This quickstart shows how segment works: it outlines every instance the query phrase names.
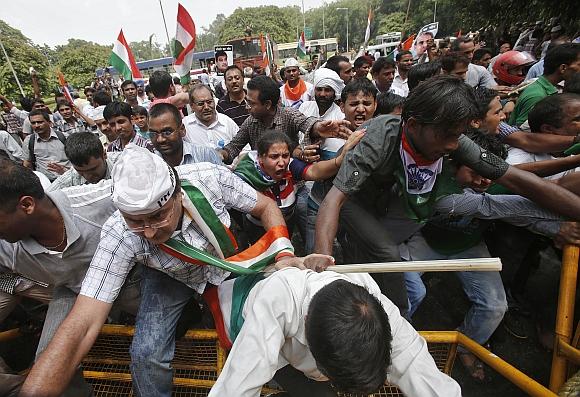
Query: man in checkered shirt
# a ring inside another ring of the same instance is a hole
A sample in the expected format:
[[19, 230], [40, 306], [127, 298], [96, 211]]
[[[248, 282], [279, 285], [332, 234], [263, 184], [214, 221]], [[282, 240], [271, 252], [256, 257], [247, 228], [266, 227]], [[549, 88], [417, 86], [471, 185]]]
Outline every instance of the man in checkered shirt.
[[[176, 323], [186, 304], [195, 293], [202, 293], [208, 283], [218, 285], [231, 274], [216, 267], [192, 265], [161, 250], [158, 246], [172, 237], [210, 254], [216, 254], [216, 250], [192, 216], [194, 204], [179, 186], [185, 180], [199, 190], [221, 223], [229, 227], [230, 219], [227, 209], [232, 208], [259, 218], [266, 229], [286, 224], [275, 202], [258, 193], [226, 168], [208, 163], [185, 165], [172, 169], [163, 160], [146, 149], [129, 144], [115, 165], [112, 175], [114, 188], [113, 201], [118, 209], [104, 225], [100, 242], [72, 312], [61, 326], [49, 347], [33, 368], [22, 390], [22, 396], [58, 395], [96, 338], [127, 274], [137, 260], [142, 260], [145, 266], [142, 277], [142, 300], [136, 322], [136, 330], [131, 349], [131, 366], [134, 390], [137, 396], [171, 396], [173, 372], [170, 365], [174, 353]], [[291, 256], [278, 260], [277, 265], [302, 265], [300, 261]]]

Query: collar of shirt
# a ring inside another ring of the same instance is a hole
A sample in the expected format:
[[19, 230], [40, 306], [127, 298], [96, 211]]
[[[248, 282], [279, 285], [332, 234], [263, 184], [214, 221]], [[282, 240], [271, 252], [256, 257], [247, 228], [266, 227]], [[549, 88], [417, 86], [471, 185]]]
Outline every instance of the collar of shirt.
[[545, 90], [548, 95], [550, 95], [554, 94], [558, 92], [557, 88], [542, 75], [538, 79], [535, 83], [537, 84]]
[[51, 128], [51, 132], [49, 137], [48, 140], [46, 140], [42, 139], [38, 133], [36, 133], [36, 140], [37, 142], [46, 141], [44, 142], [51, 140], [52, 138], [57, 139], [59, 139], [57, 134], [56, 133], [53, 128]]
[[408, 78], [404, 79], [402, 79], [398, 71], [398, 68], [396, 68], [395, 71], [394, 80], [399, 80], [403, 83], [405, 83], [407, 82]]
[[191, 118], [187, 117], [188, 120], [185, 122], [188, 124], [196, 124], [200, 127], [204, 129], [209, 130], [215, 128], [218, 124], [220, 125], [224, 125], [222, 121], [220, 119], [220, 113], [216, 111], [215, 112], [216, 118], [214, 122], [213, 122], [208, 126], [201, 122], [195, 113], [193, 113]]
[[[74, 214], [70, 205], [68, 199], [64, 193], [60, 191], [55, 191], [46, 193], [58, 209], [62, 217], [65, 226], [67, 243], [63, 253], [64, 254], [69, 247], [80, 237], [80, 233], [74, 221]], [[34, 255], [48, 252], [49, 250], [32, 238], [28, 238], [21, 241], [21, 245], [26, 251], [32, 255]]]

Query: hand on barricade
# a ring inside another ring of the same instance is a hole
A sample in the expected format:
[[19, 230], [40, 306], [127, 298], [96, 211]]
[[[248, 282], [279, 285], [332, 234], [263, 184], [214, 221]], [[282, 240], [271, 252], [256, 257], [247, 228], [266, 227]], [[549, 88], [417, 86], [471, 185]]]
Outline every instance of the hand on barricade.
[[576, 222], [563, 222], [558, 234], [554, 236], [553, 240], [556, 247], [561, 248], [566, 245], [575, 245], [580, 246], [580, 223]]

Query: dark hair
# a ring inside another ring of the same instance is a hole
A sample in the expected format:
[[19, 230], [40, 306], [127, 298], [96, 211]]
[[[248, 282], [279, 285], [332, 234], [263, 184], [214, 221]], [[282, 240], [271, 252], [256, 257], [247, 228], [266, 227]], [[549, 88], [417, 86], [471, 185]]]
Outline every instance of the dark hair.
[[146, 108], [142, 106], [136, 106], [132, 108], [133, 114], [134, 115], [141, 115], [147, 117], [149, 116], [149, 114]]
[[49, 113], [44, 110], [36, 109], [32, 109], [28, 114], [29, 121], [32, 116], [34, 116], [41, 115], [46, 121], [51, 122]]
[[248, 81], [247, 88], [249, 90], [255, 90], [259, 92], [258, 98], [262, 104], [266, 101], [271, 101], [272, 105], [275, 106], [278, 104], [280, 97], [280, 89], [276, 82], [267, 76], [260, 75], [255, 77]]
[[235, 70], [239, 71], [242, 77], [244, 77], [244, 74], [242, 70], [236, 65], [230, 65], [225, 69], [224, 73], [224, 77], [230, 70]]
[[462, 54], [452, 52], [447, 54], [441, 58], [441, 67], [444, 72], [450, 73], [454, 70], [457, 64], [462, 64], [468, 66], [470, 62], [469, 59]]
[[471, 120], [476, 112], [475, 107], [475, 99], [473, 89], [462, 80], [454, 76], [446, 75], [440, 75], [427, 80], [414, 89], [406, 99], [402, 114], [402, 120], [407, 121], [412, 117], [417, 120], [420, 124], [431, 124], [440, 129], [446, 129], [454, 127], [461, 123]]
[[475, 112], [474, 117], [478, 119], [484, 119], [489, 109], [489, 106], [492, 100], [498, 96], [498, 93], [494, 90], [487, 88], [483, 87], [479, 87], [474, 90], [475, 100]]
[[350, 64], [350, 60], [346, 57], [341, 55], [336, 55], [329, 57], [326, 63], [325, 68], [335, 71], [339, 76], [340, 74], [341, 69], [339, 65], [342, 62], [346, 62]]
[[384, 384], [391, 359], [391, 351], [392, 335], [388, 317], [379, 300], [368, 292], [364, 287], [342, 280], [337, 280], [323, 287], [315, 294], [310, 303], [307, 314], [305, 328], [308, 345], [320, 371], [329, 378], [333, 385], [342, 392], [365, 393], [375, 392]]
[[114, 117], [122, 116], [126, 117], [130, 120], [133, 113], [131, 107], [128, 103], [124, 102], [119, 102], [115, 101], [110, 103], [104, 108], [103, 115], [105, 119], [109, 122]]
[[73, 165], [80, 166], [88, 164], [91, 158], [103, 158], [104, 149], [102, 144], [96, 135], [91, 132], [79, 132], [70, 135], [65, 142], [65, 153], [67, 157]]
[[574, 73], [571, 78], [566, 81], [564, 87], [563, 92], [568, 93], [580, 94], [580, 73]]
[[365, 64], [372, 65], [373, 62], [368, 59], [369, 58], [363, 55], [355, 59], [354, 63], [353, 65], [355, 69], [357, 69], [361, 67]]
[[98, 106], [105, 106], [111, 103], [112, 101], [111, 96], [104, 90], [98, 90], [93, 96], [93, 102]]
[[44, 190], [39, 179], [32, 170], [8, 159], [0, 158], [0, 207], [3, 212], [13, 212], [16, 208], [19, 199], [23, 196], [30, 196], [36, 199], [43, 199], [45, 196]]
[[67, 106], [72, 108], [72, 105], [65, 99], [60, 99], [56, 101], [56, 109], [59, 110], [60, 110], [61, 106]]
[[136, 90], [137, 88], [137, 84], [132, 80], [124, 80], [120, 87], [123, 91], [127, 86], [132, 84], [135, 88]]
[[214, 56], [217, 63], [217, 58], [221, 56], [227, 56], [227, 53], [223, 50], [220, 50], [216, 51]]
[[150, 85], [146, 85], [145, 88], [145, 93], [147, 94], [152, 93], [152, 90]]
[[283, 143], [287, 144], [288, 148], [292, 149], [294, 145], [291, 140], [289, 136], [284, 133], [273, 131], [271, 131], [266, 133], [260, 137], [257, 143], [257, 152], [259, 156], [267, 154], [269, 149], [273, 144], [278, 143]]
[[408, 86], [410, 91], [417, 87], [420, 83], [424, 81], [433, 76], [440, 74], [441, 70], [441, 64], [438, 60], [433, 62], [428, 62], [415, 65], [411, 67], [408, 73]]
[[386, 114], [390, 114], [396, 107], [402, 107], [405, 101], [405, 98], [393, 93], [387, 92], [383, 93], [379, 93], [376, 99], [377, 103], [377, 107], [373, 117], [380, 115]]
[[181, 84], [180, 78], [176, 76], [174, 76], [173, 79], [172, 78], [174, 84]]
[[182, 117], [180, 112], [178, 108], [172, 104], [168, 103], [158, 103], [150, 108], [149, 115], [150, 119], [156, 118], [164, 114], [169, 113], [173, 116], [177, 126], [179, 127], [182, 122]]
[[200, 90], [204, 89], [210, 92], [212, 98], [214, 97], [213, 90], [212, 92], [211, 88], [204, 84], [194, 84], [190, 89], [188, 93], [189, 98], [190, 102], [193, 102], [193, 97], [194, 93]]
[[397, 53], [397, 54], [395, 58], [398, 63], [401, 60], [402, 56], [407, 55], [412, 55], [412, 52], [407, 50], [403, 50], [403, 51]]
[[456, 52], [460, 52], [461, 50], [460, 45], [463, 44], [469, 43], [474, 41], [473, 39], [467, 36], [462, 36], [460, 37], [459, 37], [451, 43], [451, 51]]
[[508, 152], [506, 147], [499, 139], [497, 135], [488, 134], [474, 129], [468, 129], [465, 135], [475, 143], [483, 149], [505, 160], [508, 156]]
[[24, 111], [30, 112], [32, 109], [32, 99], [29, 97], [21, 97], [19, 101]]
[[349, 95], [355, 95], [361, 92], [365, 95], [371, 96], [376, 100], [378, 91], [371, 81], [366, 78], [359, 79], [353, 79], [346, 85], [341, 94], [341, 101], [344, 102], [346, 101]]
[[153, 72], [150, 76], [149, 81], [149, 85], [153, 94], [157, 98], [163, 98], [168, 96], [172, 80], [171, 76], [168, 72], [159, 70]]
[[565, 104], [580, 100], [580, 95], [567, 93], [565, 94], [551, 95], [542, 99], [532, 108], [528, 115], [528, 122], [532, 132], [540, 132], [543, 124], [549, 125], [558, 128], [562, 127], [562, 122], [564, 113], [563, 111]]
[[44, 105], [45, 105], [45, 103], [43, 99], [41, 98], [33, 98], [31, 101], [31, 107], [34, 107], [35, 104], [40, 103]]
[[544, 59], [544, 75], [549, 75], [555, 73], [559, 66], [563, 64], [569, 65], [577, 59], [580, 52], [580, 43], [566, 43], [557, 46], [552, 49], [548, 51]]
[[57, 91], [55, 93], [55, 101], [59, 101], [57, 100], [65, 98], [65, 96], [63, 92]]
[[478, 61], [482, 59], [486, 54], [492, 55], [492, 51], [488, 48], [480, 48], [475, 51], [473, 57], [472, 61]]
[[89, 92], [95, 93], [96, 92], [95, 88], [91, 87], [86, 87], [83, 92], [85, 95]]
[[396, 67], [395, 62], [390, 59], [386, 57], [379, 57], [373, 64], [371, 70], [371, 74], [374, 75], [380, 73], [381, 69], [389, 67], [394, 68]]

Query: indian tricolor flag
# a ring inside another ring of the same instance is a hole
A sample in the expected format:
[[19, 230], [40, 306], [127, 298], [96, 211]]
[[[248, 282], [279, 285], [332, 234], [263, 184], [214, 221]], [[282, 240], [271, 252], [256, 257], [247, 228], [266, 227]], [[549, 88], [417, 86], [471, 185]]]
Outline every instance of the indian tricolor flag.
[[306, 57], [306, 53], [305, 36], [304, 31], [302, 31], [298, 42], [297, 49], [297, 55], [302, 58]]
[[195, 25], [190, 15], [184, 7], [178, 3], [177, 25], [175, 42], [174, 43], [174, 55], [175, 59], [174, 68], [181, 78], [181, 83], [186, 84], [190, 82], [190, 70], [192, 66], [196, 38]]
[[113, 49], [110, 58], [111, 65], [127, 80], [139, 78], [143, 78], [136, 64], [135, 60], [128, 44], [125, 38], [122, 29], [113, 47]]

